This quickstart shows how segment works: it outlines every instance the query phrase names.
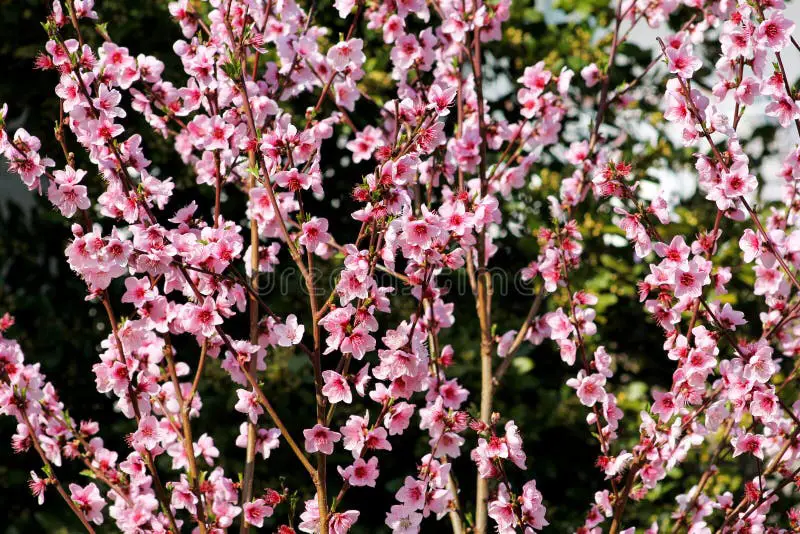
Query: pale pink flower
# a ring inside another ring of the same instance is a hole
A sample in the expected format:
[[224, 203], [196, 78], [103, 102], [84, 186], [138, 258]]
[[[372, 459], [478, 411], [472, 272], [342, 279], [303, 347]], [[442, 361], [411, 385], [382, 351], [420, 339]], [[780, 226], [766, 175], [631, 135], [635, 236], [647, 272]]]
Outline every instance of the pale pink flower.
[[241, 413], [247, 414], [250, 420], [253, 424], [257, 424], [258, 416], [264, 413], [264, 411], [258, 399], [258, 395], [253, 391], [238, 388], [237, 393], [238, 400], [235, 406], [235, 410]]
[[698, 262], [694, 260], [689, 264], [688, 269], [678, 269], [675, 276], [675, 296], [679, 298], [684, 296], [695, 298], [702, 296], [702, 287], [707, 281], [708, 277], [708, 273], [701, 270], [698, 266]]
[[38, 476], [33, 470], [30, 473], [31, 478], [28, 483], [31, 492], [37, 499], [38, 504], [41, 505], [43, 504], [48, 483], [48, 479], [46, 478], [43, 479], [38, 477]]
[[193, 305], [188, 318], [187, 330], [201, 334], [205, 337], [211, 337], [215, 335], [216, 331], [216, 326], [221, 325], [223, 321], [217, 311], [215, 301], [210, 297], [205, 297], [202, 306]]
[[765, 45], [774, 51], [781, 51], [789, 42], [789, 38], [793, 32], [795, 27], [794, 23], [784, 17], [782, 11], [774, 11], [770, 16], [759, 25], [757, 32], [758, 39]]
[[162, 435], [158, 421], [153, 415], [141, 417], [137, 430], [132, 437], [132, 442], [135, 448], [141, 447], [147, 450], [153, 450], [158, 445]]
[[290, 191], [295, 192], [301, 190], [301, 189], [306, 190], [310, 188], [312, 184], [311, 177], [307, 174], [299, 172], [295, 167], [287, 171], [278, 171], [273, 177], [276, 184]]
[[147, 302], [154, 300], [158, 295], [157, 290], [152, 286], [150, 281], [146, 278], [138, 279], [134, 277], [128, 277], [125, 281], [126, 291], [121, 298], [121, 302], [128, 303], [132, 303], [135, 307], [140, 308]]
[[601, 401], [607, 396], [603, 386], [606, 384], [606, 377], [598, 373], [586, 376], [584, 370], [581, 370], [576, 378], [568, 379], [567, 385], [576, 389], [580, 402], [584, 405], [590, 407]]
[[599, 69], [595, 63], [592, 63], [581, 69], [580, 74], [583, 79], [586, 86], [590, 88], [597, 84], [600, 80], [601, 76]]
[[702, 67], [702, 60], [694, 56], [688, 51], [686, 47], [681, 47], [677, 49], [673, 48], [667, 48], [666, 51], [669, 71], [685, 79], [691, 78], [695, 72]]
[[48, 198], [59, 210], [64, 217], [71, 217], [75, 214], [77, 210], [87, 210], [91, 205], [88, 196], [87, 189], [84, 185], [79, 185], [87, 171], [79, 170], [75, 170], [67, 165], [63, 171], [59, 170], [54, 171], [54, 180], [49, 183], [48, 190]]
[[103, 523], [103, 516], [102, 511], [106, 504], [105, 500], [101, 496], [100, 491], [93, 482], [84, 487], [78, 485], [73, 483], [69, 485], [70, 497], [81, 512], [85, 515], [87, 520], [98, 525]]
[[393, 505], [390, 510], [386, 515], [385, 524], [391, 529], [393, 534], [418, 534], [420, 530], [420, 525], [423, 519], [423, 515], [407, 506], [403, 505]]
[[762, 460], [764, 459], [763, 450], [763, 437], [756, 434], [748, 433], [735, 439], [734, 444], [734, 450], [733, 457], [736, 457], [744, 453], [749, 453]]
[[744, 231], [742, 236], [739, 241], [739, 245], [744, 254], [743, 258], [746, 263], [750, 263], [755, 259], [761, 256], [762, 252], [762, 242], [760, 236], [749, 228]]
[[677, 412], [677, 408], [673, 394], [670, 392], [664, 392], [654, 391], [653, 396], [656, 402], [652, 406], [651, 411], [655, 414], [659, 415], [659, 419], [663, 422], [667, 421]]
[[328, 228], [328, 220], [324, 218], [314, 218], [302, 224], [302, 233], [299, 239], [299, 243], [303, 245], [312, 251], [317, 250], [318, 246], [326, 244], [330, 241], [331, 235], [327, 232]]
[[263, 499], [260, 498], [244, 504], [243, 507], [244, 519], [250, 524], [260, 529], [263, 525], [264, 519], [272, 516], [273, 512], [273, 508], [267, 505]]
[[332, 370], [327, 370], [322, 372], [322, 376], [324, 381], [324, 385], [321, 391], [328, 399], [333, 404], [343, 402], [349, 405], [352, 401], [352, 394], [347, 379], [340, 374]]
[[569, 318], [562, 310], [560, 307], [554, 312], [549, 313], [546, 318], [546, 322], [550, 328], [550, 337], [554, 340], [562, 340], [567, 338], [574, 333], [574, 327]]
[[360, 511], [349, 510], [341, 513], [333, 513], [329, 519], [329, 527], [331, 534], [346, 534], [359, 518]]
[[304, 325], [298, 323], [297, 317], [293, 314], [290, 314], [286, 319], [284, 324], [278, 324], [274, 326], [274, 331], [277, 338], [278, 345], [285, 347], [290, 347], [299, 344], [302, 340], [304, 332]]
[[327, 53], [327, 57], [334, 69], [338, 72], [342, 72], [348, 67], [357, 68], [361, 66], [366, 58], [362, 50], [363, 42], [361, 39], [351, 39], [348, 41], [343, 41], [338, 43], [329, 49]]
[[320, 424], [316, 424], [313, 428], [304, 430], [303, 434], [305, 438], [305, 450], [310, 453], [318, 452], [328, 455], [333, 454], [334, 444], [341, 440], [342, 435], [338, 432], [332, 431]]
[[795, 100], [784, 94], [776, 100], [774, 100], [766, 106], [765, 111], [768, 116], [776, 117], [781, 126], [784, 128], [788, 127], [792, 122], [800, 118], [800, 108]]
[[396, 494], [396, 498], [405, 506], [410, 510], [417, 510], [422, 509], [425, 502], [426, 488], [426, 484], [422, 481], [408, 475], [405, 479], [404, 484]]
[[375, 487], [377, 479], [379, 475], [378, 464], [378, 458], [373, 456], [367, 462], [362, 458], [357, 458], [354, 463], [346, 468], [338, 467], [338, 470], [343, 479], [352, 486], [364, 486]]

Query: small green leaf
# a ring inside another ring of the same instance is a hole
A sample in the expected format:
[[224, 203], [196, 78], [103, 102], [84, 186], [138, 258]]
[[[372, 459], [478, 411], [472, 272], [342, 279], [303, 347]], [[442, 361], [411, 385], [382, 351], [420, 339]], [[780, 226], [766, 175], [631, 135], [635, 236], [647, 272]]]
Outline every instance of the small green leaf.
[[523, 375], [528, 373], [534, 369], [535, 365], [533, 360], [529, 357], [519, 356], [513, 360], [512, 364], [519, 374]]

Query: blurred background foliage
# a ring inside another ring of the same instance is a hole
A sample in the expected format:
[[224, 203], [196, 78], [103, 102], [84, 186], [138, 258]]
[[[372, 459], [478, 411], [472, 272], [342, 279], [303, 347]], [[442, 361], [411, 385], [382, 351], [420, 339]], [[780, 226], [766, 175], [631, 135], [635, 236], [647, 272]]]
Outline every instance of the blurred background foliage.
[[[92, 371], [99, 343], [109, 332], [99, 304], [85, 301], [85, 285], [72, 274], [62, 252], [70, 235], [69, 226], [44, 199], [24, 192], [14, 177], [0, 175], [0, 310], [14, 313], [18, 324], [9, 333], [20, 341], [28, 359], [40, 362], [74, 417], [98, 420], [107, 446], [127, 455], [124, 435], [132, 430], [130, 422], [116, 415], [109, 400], [95, 390]], [[595, 464], [599, 447], [585, 420], [587, 412], [564, 382], [572, 375], [549, 342], [539, 347], [525, 346], [496, 394], [495, 409], [519, 424], [524, 436], [530, 471], [509, 473], [516, 484], [534, 476], [544, 497], [553, 532], [568, 532], [581, 524], [596, 491], [609, 487]], [[602, 344], [617, 357], [618, 372], [610, 385], [626, 415], [621, 425], [619, 446], [630, 448], [638, 438], [638, 412], [648, 406], [650, 384], [668, 387], [674, 364], [664, 356], [662, 331], [644, 314], [634, 288], [646, 271], [620, 239], [609, 205], [589, 200], [577, 214], [585, 241], [584, 263], [571, 281], [574, 288], [585, 288], [600, 296], [597, 313], [598, 334], [591, 339], [592, 347]], [[593, 61], [605, 66], [610, 42], [609, 23], [613, 13], [606, 0], [557, 0], [545, 8], [528, 0], [513, 3], [511, 20], [504, 26], [504, 39], [487, 47], [488, 93], [494, 109], [513, 114], [512, 83], [526, 67], [542, 59], [555, 74], [564, 66], [577, 71]], [[43, 140], [45, 154], [60, 155], [52, 134], [59, 103], [53, 92], [57, 74], [33, 70], [33, 61], [47, 39], [39, 23], [47, 16], [47, 2], [35, 0], [0, 0], [0, 101], [9, 103], [11, 126], [22, 126]], [[79, 531], [54, 492], [40, 508], [25, 487], [29, 471], [40, 467], [34, 454], [14, 455], [8, 443], [14, 428], [10, 418], [0, 418], [0, 502], [6, 519], [0, 528], [9, 533]], [[137, 53], [153, 54], [167, 64], [166, 78], [181, 84], [181, 71], [171, 46], [182, 34], [169, 17], [165, 0], [97, 0], [96, 8], [115, 41]], [[546, 198], [571, 171], [547, 154], [530, 179], [531, 186], [518, 191], [504, 210], [516, 229], [501, 236], [494, 264], [512, 275], [536, 257], [538, 246], [534, 230], [549, 223]], [[356, 532], [384, 532], [383, 519], [403, 478], [428, 446], [416, 430], [393, 442], [394, 452], [380, 455], [382, 473], [377, 491], [355, 488], [345, 499], [361, 503], [362, 514]], [[295, 433], [312, 423], [313, 388], [309, 360], [286, 350], [270, 354], [266, 390]], [[242, 416], [233, 410], [234, 392], [218, 365], [211, 365], [201, 386], [204, 409], [193, 431], [212, 433], [229, 476], [241, 471], [244, 452], [233, 445]], [[349, 189], [370, 166], [349, 164], [349, 153], [334, 139], [323, 146], [327, 198], [341, 198], [341, 205], [316, 201], [309, 210], [330, 219], [339, 239], [358, 229], [350, 217]], [[440, 343], [454, 346], [457, 362], [450, 370], [473, 392], [470, 409], [476, 413], [479, 372], [477, 326], [471, 293], [453, 290], [457, 324], [443, 335]], [[692, 452], [688, 461], [642, 502], [628, 505], [626, 526], [668, 522], [676, 493], [689, 488], [703, 470], [704, 453]], [[640, 179], [649, 167], [679, 171], [691, 164], [691, 151], [671, 144], [666, 136], [656, 136], [654, 142], [642, 142], [631, 133], [619, 145]], [[129, 113], [126, 124], [145, 136], [147, 154], [163, 176], [172, 176], [179, 185], [190, 186], [194, 180], [168, 145], [153, 134], [137, 113]], [[257, 466], [257, 488], [286, 486], [303, 490], [303, 499], [312, 495], [285, 445]], [[372, 64], [362, 86], [377, 102], [391, 98], [387, 45], [367, 31], [365, 49]], [[506, 293], [494, 296], [494, 319], [499, 334], [519, 326], [531, 303], [532, 289], [520, 295], [511, 285]], [[675, 211], [679, 218], [666, 232], [689, 233], [714, 225], [709, 203], [690, 192]], [[612, 87], [634, 78], [652, 59], [652, 50], [629, 43], [620, 48], [618, 66], [612, 71]], [[748, 268], [733, 264], [732, 292], [725, 297], [757, 324], [758, 303], [751, 294], [752, 274]], [[661, 89], [640, 93], [621, 117], [608, 116], [609, 125], [635, 117], [659, 128]], [[468, 457], [472, 442], [454, 463], [467, 511], [474, 493], [474, 472]], [[194, 199], [208, 212], [212, 202], [210, 188], [177, 191], [167, 210], [172, 211]], [[727, 459], [719, 480], [734, 489], [756, 466]], [[295, 279], [285, 294], [273, 290], [265, 297], [276, 312], [293, 311], [299, 290]], [[336, 32], [347, 30], [328, 1], [321, 1], [316, 20]], [[225, 216], [241, 222], [244, 206], [241, 194], [232, 189], [222, 210]], [[393, 325], [417, 306], [408, 295], [395, 301], [393, 316], [383, 318], [383, 325]], [[575, 111], [566, 134], [588, 139], [590, 125], [583, 111]], [[375, 104], [361, 99], [353, 116], [358, 127], [375, 117]], [[177, 342], [178, 355], [193, 365], [197, 357], [196, 345]], [[724, 243], [718, 257], [730, 265], [737, 243]], [[78, 467], [65, 460], [62, 481], [79, 478]], [[559, 291], [546, 300], [547, 310], [565, 304], [565, 294]], [[773, 140], [774, 129], [766, 127], [755, 132], [767, 148]], [[597, 97], [596, 88], [582, 88], [587, 111]], [[246, 317], [241, 317], [231, 333], [246, 338]], [[449, 525], [428, 521], [422, 531], [445, 531]], [[669, 23], [674, 30], [688, 17], [678, 11]], [[286, 505], [275, 514], [285, 522]], [[716, 55], [716, 45], [708, 45], [707, 54]], [[121, 295], [119, 279], [111, 292]], [[108, 521], [101, 531], [114, 531]], [[333, 488], [340, 483], [331, 473]], [[168, 459], [160, 467], [169, 471]]]

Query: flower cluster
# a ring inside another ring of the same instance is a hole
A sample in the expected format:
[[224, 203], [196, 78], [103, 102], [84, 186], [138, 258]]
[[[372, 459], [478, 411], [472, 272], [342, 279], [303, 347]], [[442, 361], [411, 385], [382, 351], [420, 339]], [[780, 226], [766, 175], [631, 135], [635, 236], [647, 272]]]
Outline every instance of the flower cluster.
[[[110, 329], [92, 366], [97, 391], [110, 397], [128, 425], [126, 456], [104, 448], [96, 423], [72, 420], [36, 364], [26, 364], [18, 343], [4, 337], [14, 320], [0, 320], [0, 413], [16, 418], [15, 451], [36, 450], [44, 472], [31, 474], [31, 490], [41, 501], [52, 485], [88, 530], [110, 518], [121, 532], [222, 532], [236, 524], [294, 533], [294, 495], [304, 496], [297, 528], [300, 532], [346, 534], [362, 515], [347, 495], [350, 487], [376, 487], [394, 440], [412, 429], [426, 435], [425, 454], [407, 471], [384, 522], [395, 533], [420, 532], [424, 523], [447, 519], [456, 533], [467, 529], [465, 486], [459, 491], [451, 460], [468, 456], [477, 474], [473, 532], [535, 532], [548, 526], [546, 502], [516, 423], [493, 410], [493, 395], [521, 346], [554, 342], [598, 447], [599, 489], [579, 531], [621, 533], [626, 504], [643, 498], [698, 446], [754, 458], [759, 470], [738, 505], [731, 492], [713, 497], [704, 493], [716, 469], [712, 462], [700, 483], [678, 496], [673, 528], [708, 533], [716, 512], [722, 532], [762, 532], [782, 488], [797, 476], [800, 404], [780, 397], [795, 373], [780, 381], [783, 364], [797, 354], [800, 236], [797, 199], [800, 147], [783, 159], [784, 202], [765, 218], [749, 204], [759, 185], [756, 166], [737, 130], [746, 111], [763, 100], [766, 116], [800, 131], [800, 111], [780, 57], [795, 26], [783, 16], [783, 1], [683, 3], [693, 14], [681, 30], [658, 41], [668, 73], [662, 117], [677, 128], [681, 142], [696, 151], [697, 184], [716, 216], [713, 227], [688, 236], [670, 227], [676, 216], [662, 191], [647, 197], [639, 183], [643, 173], [603, 128], [613, 108], [625, 113], [638, 79], [612, 91], [611, 74], [618, 49], [642, 20], [655, 28], [677, 12], [678, 2], [618, 2], [607, 66], [586, 65], [575, 80], [571, 69], [550, 70], [544, 61], [523, 67], [507, 107], [492, 106], [486, 95], [483, 48], [502, 38], [511, 0], [454, 2], [336, 0], [334, 7], [348, 29], [340, 34], [315, 23], [314, 12], [291, 0], [174, 0], [168, 6], [183, 35], [173, 46], [182, 70], [167, 77], [162, 60], [115, 44], [104, 25], [93, 25], [100, 46], [88, 34], [89, 21], [101, 18], [90, 0], [54, 0], [39, 68], [52, 71], [63, 116], [55, 128], [64, 163], [40, 154], [42, 141], [20, 128], [12, 133], [6, 125], [7, 105], [0, 108], [0, 152], [30, 190], [41, 192], [72, 225], [65, 261], [86, 284], [87, 299], [102, 303]], [[570, 282], [581, 267], [585, 243], [579, 214], [589, 200], [607, 208], [647, 272], [636, 287], [645, 311], [664, 332], [663, 357], [675, 367], [670, 387], [652, 389], [652, 405], [637, 415], [620, 408], [617, 354], [596, 342], [599, 294]], [[501, 235], [520, 230], [505, 209], [534, 186], [536, 170], [550, 166], [567, 169], [544, 205], [550, 222], [524, 231], [538, 239], [538, 251], [520, 275], [540, 288], [521, 327], [496, 334], [490, 268], [499, 256]], [[214, 435], [193, 433], [193, 420], [203, 415], [203, 369], [216, 364], [230, 377], [238, 446], [246, 451], [241, 481], [221, 467]], [[307, 357], [314, 384], [314, 417], [302, 421], [302, 436], [288, 429], [263, 381], [272, 356], [282, 350]], [[465, 273], [475, 297], [482, 386], [470, 392], [454, 368], [462, 358], [445, 340], [460, 317], [443, 279], [452, 270]], [[357, 235], [343, 233], [313, 208], [326, 197], [326, 145], [338, 141], [364, 173], [347, 181]], [[763, 298], [762, 337], [748, 340], [738, 328], [755, 321], [725, 298], [735, 265], [723, 265], [717, 254], [726, 232], [734, 238], [745, 264], [753, 263], [753, 294]], [[184, 205], [172, 199], [177, 185], [149, 161], [141, 133], [132, 132], [127, 119], [135, 111], [177, 154], [194, 179]], [[257, 490], [253, 465], [279, 447], [290, 450], [309, 487]], [[259, 276], [295, 267], [306, 301], [286, 316], [274, 312], [258, 292]], [[388, 47], [389, 98], [377, 100], [364, 93], [370, 63], [362, 25]], [[718, 31], [722, 55], [713, 67], [716, 83], [706, 92], [697, 78], [706, 66], [696, 49], [707, 32]], [[84, 464], [94, 481], [64, 487], [55, 472], [65, 458]], [[329, 296], [317, 283], [318, 266], [338, 267]], [[384, 281], [379, 272], [398, 280], [411, 296], [411, 308]], [[589, 101], [592, 126], [576, 136], [573, 127]], [[639, 435], [622, 436], [624, 416], [638, 422]], [[223, 198], [238, 195], [243, 213], [228, 213]]]

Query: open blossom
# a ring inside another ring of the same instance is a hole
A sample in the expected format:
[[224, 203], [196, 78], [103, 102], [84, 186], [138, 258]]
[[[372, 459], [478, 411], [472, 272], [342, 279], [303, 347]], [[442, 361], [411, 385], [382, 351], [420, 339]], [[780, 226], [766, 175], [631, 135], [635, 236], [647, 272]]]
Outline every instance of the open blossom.
[[327, 57], [335, 70], [339, 72], [344, 71], [346, 67], [358, 68], [365, 61], [366, 57], [362, 50], [363, 42], [361, 39], [351, 39], [348, 41], [339, 42], [328, 50]]
[[547, 319], [547, 323], [550, 328], [551, 333], [550, 335], [552, 339], [557, 340], [565, 339], [574, 332], [574, 327], [565, 313], [560, 308], [549, 315]]
[[773, 101], [768, 104], [765, 111], [768, 116], [776, 117], [781, 126], [785, 128], [789, 126], [794, 121], [800, 119], [800, 107], [794, 99], [784, 94], [778, 99]]
[[332, 514], [329, 520], [329, 529], [332, 534], [346, 534], [359, 518], [360, 511], [350, 510], [345, 512]]
[[375, 487], [379, 472], [378, 467], [378, 459], [372, 456], [367, 462], [362, 458], [357, 458], [353, 464], [345, 468], [339, 467], [339, 472], [345, 481], [352, 486], [364, 486]]
[[242, 389], [238, 389], [237, 392], [238, 401], [235, 406], [236, 411], [247, 414], [252, 423], [257, 424], [258, 416], [264, 413], [263, 409], [255, 392]]
[[599, 69], [595, 63], [591, 63], [585, 67], [581, 70], [580, 74], [584, 81], [587, 87], [592, 87], [598, 83], [601, 77]]
[[217, 311], [215, 301], [210, 297], [206, 297], [201, 306], [192, 305], [187, 319], [187, 330], [198, 333], [206, 337], [211, 337], [216, 333], [215, 327], [222, 324], [223, 320]]
[[402, 487], [398, 491], [396, 495], [397, 499], [405, 506], [411, 510], [415, 510], [422, 509], [425, 500], [426, 488], [426, 484], [421, 480], [416, 479], [413, 477], [407, 476]]
[[656, 391], [652, 393], [656, 401], [652, 407], [652, 412], [659, 415], [660, 420], [663, 422], [667, 421], [676, 413], [677, 409], [676, 403], [673, 394], [670, 392], [660, 392]]
[[348, 404], [352, 403], [352, 394], [347, 379], [335, 371], [327, 370], [321, 374], [325, 383], [322, 389], [322, 393], [327, 397], [330, 402], [334, 404], [340, 402]]
[[679, 269], [676, 273], [676, 280], [675, 297], [681, 297], [685, 296], [695, 298], [702, 296], [702, 286], [708, 282], [708, 273], [704, 271], [705, 267], [700, 265], [698, 259], [696, 258], [690, 262], [688, 268], [683, 270]]
[[313, 428], [304, 430], [303, 434], [305, 438], [305, 450], [310, 453], [318, 452], [329, 455], [333, 453], [334, 444], [341, 440], [342, 435], [338, 432], [332, 431], [320, 424], [316, 424]]
[[68, 165], [64, 170], [57, 170], [53, 172], [54, 179], [50, 184], [48, 188], [48, 198], [59, 210], [64, 217], [71, 217], [75, 214], [77, 210], [85, 210], [89, 208], [90, 204], [86, 186], [80, 184], [83, 178], [86, 174], [86, 171], [74, 169]]
[[69, 484], [70, 497], [81, 512], [85, 515], [87, 520], [99, 525], [103, 523], [103, 516], [102, 511], [106, 504], [105, 500], [101, 497], [99, 489], [93, 482], [84, 487], [74, 484]]
[[739, 196], [748, 195], [756, 189], [757, 185], [757, 181], [754, 175], [749, 174], [747, 163], [741, 160], [734, 163], [728, 172], [723, 172], [723, 186], [725, 195], [729, 198], [734, 198]]
[[161, 430], [157, 419], [153, 416], [146, 416], [140, 420], [137, 431], [133, 434], [132, 443], [135, 447], [139, 446], [147, 450], [153, 450], [158, 444], [161, 437]]
[[130, 277], [125, 280], [125, 286], [126, 290], [121, 299], [122, 302], [131, 303], [138, 308], [142, 307], [145, 303], [153, 300], [158, 296], [158, 292], [152, 285], [150, 281], [145, 278], [138, 279], [134, 277]]
[[[275, 428], [268, 429], [262, 428], [256, 428], [256, 449], [257, 453], [261, 454], [264, 459], [268, 459], [271, 455], [271, 451], [279, 447], [281, 433], [279, 429]], [[236, 439], [235, 443], [237, 447], [246, 448], [248, 440], [248, 424], [245, 422], [240, 425], [239, 430], [239, 434]]]
[[734, 451], [733, 456], [735, 457], [745, 453], [754, 455], [756, 457], [762, 460], [764, 459], [763, 450], [763, 438], [758, 435], [748, 433], [737, 438], [734, 443]]
[[331, 235], [327, 233], [328, 227], [328, 223], [327, 219], [312, 218], [311, 220], [302, 224], [302, 234], [299, 239], [300, 244], [306, 246], [309, 250], [314, 251], [321, 245], [327, 244], [331, 240]]
[[273, 508], [267, 505], [263, 499], [256, 499], [243, 505], [243, 511], [245, 520], [250, 524], [258, 528], [263, 526], [264, 519], [272, 516], [273, 512]]
[[781, 51], [788, 43], [789, 37], [792, 34], [795, 27], [795, 23], [785, 18], [780, 11], [776, 11], [760, 24], [757, 31], [758, 38], [763, 41], [765, 45], [775, 51]]
[[31, 478], [28, 484], [32, 494], [37, 497], [37, 501], [40, 506], [44, 503], [45, 493], [48, 483], [48, 478], [41, 479], [33, 470], [29, 473]]
[[274, 327], [278, 342], [279, 345], [283, 347], [290, 347], [298, 344], [301, 342], [305, 329], [304, 325], [298, 323], [297, 317], [293, 314], [290, 314], [286, 319], [285, 324], [279, 324]]
[[312, 184], [312, 179], [307, 175], [294, 168], [287, 171], [281, 171], [275, 174], [274, 177], [275, 183], [284, 188], [294, 192], [298, 191], [302, 189], [306, 190], [310, 188]]
[[606, 380], [605, 376], [597, 373], [586, 376], [582, 369], [576, 378], [573, 378], [567, 381], [567, 385], [576, 389], [580, 401], [583, 405], [591, 407], [605, 398], [606, 394], [604, 387]]
[[743, 252], [743, 260], [748, 263], [761, 256], [762, 252], [762, 241], [758, 235], [750, 229], [746, 229], [743, 233], [739, 241], [739, 245]]
[[666, 49], [667, 62], [669, 71], [678, 75], [683, 78], [687, 79], [692, 78], [694, 72], [702, 66], [702, 60], [692, 55], [687, 48], [681, 47], [676, 49], [671, 47]]

